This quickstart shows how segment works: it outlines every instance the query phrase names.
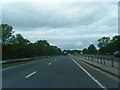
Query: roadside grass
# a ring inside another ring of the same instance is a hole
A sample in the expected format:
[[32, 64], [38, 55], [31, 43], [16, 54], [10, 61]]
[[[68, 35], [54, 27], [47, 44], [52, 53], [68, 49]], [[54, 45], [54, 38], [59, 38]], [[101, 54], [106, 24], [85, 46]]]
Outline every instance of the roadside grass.
[[26, 61], [16, 62], [12, 63], [2, 64], [2, 69], [9, 68], [9, 67], [18, 66], [19, 65], [28, 63], [41, 60], [49, 58], [52, 58], [52, 56], [48, 57], [46, 57], [34, 59]]

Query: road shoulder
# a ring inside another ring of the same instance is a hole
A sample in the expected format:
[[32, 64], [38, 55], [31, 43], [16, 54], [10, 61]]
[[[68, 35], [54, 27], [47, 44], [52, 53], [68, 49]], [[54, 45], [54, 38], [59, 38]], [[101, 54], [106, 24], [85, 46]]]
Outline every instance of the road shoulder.
[[[76, 58], [76, 57], [72, 56], [74, 60], [76, 60], [76, 62], [78, 62], [81, 66], [84, 67], [89, 73], [92, 74], [92, 76], [94, 76], [95, 78], [98, 79], [100, 82], [102, 82], [103, 84], [105, 84], [106, 87], [110, 87], [110, 88], [116, 88], [116, 87], [120, 86], [118, 85], [120, 83], [118, 79], [118, 77], [116, 77], [106, 72], [104, 72], [103, 70], [101, 70], [89, 64], [82, 61], [82, 60], [79, 60], [79, 58]], [[106, 82], [110, 80], [111, 82]], [[107, 83], [109, 83], [107, 84]], [[113, 83], [114, 82], [114, 83]], [[118, 83], [119, 82], [119, 83]]]

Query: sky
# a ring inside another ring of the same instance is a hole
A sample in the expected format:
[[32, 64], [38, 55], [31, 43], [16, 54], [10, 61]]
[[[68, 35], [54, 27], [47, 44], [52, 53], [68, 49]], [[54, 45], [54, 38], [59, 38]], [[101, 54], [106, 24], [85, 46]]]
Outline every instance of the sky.
[[0, 14], [2, 14], [2, 17], [0, 20], [1, 21], [0, 23], [4, 23], [8, 24], [12, 26], [14, 31], [15, 31], [15, 34], [19, 33], [23, 35], [24, 37], [32, 42], [34, 42], [38, 40], [46, 40], [52, 45], [53, 45], [57, 46], [63, 50], [64, 49], [77, 49], [81, 50], [88, 47], [91, 44], [95, 44], [93, 45], [97, 46], [97, 40], [103, 36], [107, 36], [112, 37], [118, 34], [118, 3], [116, 2], [77, 2], [79, 1], [75, 2], [74, 1], [70, 2], [31, 2], [25, 1], [27, 2], [5, 2], [1, 4], [2, 8], [2, 13], [0, 11]]

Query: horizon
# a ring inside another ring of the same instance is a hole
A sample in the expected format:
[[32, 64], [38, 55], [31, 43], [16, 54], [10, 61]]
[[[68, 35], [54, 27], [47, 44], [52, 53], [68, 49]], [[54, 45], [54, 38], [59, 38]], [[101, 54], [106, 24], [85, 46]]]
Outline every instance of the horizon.
[[52, 45], [57, 46], [63, 50], [66, 49], [70, 49], [72, 50], [77, 49], [81, 50], [88, 47], [90, 44], [94, 44], [97, 49], [97, 40], [102, 37], [104, 36], [108, 36], [111, 38], [116, 35], [118, 34], [118, 6], [117, 2], [60, 2], [44, 3], [46, 2], [41, 3], [31, 2], [6, 2], [8, 3], [4, 3], [2, 11], [2, 23], [4, 23], [8, 24], [13, 27], [13, 29], [15, 32], [15, 34], [20, 33], [25, 38], [31, 41], [32, 42], [34, 42], [38, 40], [46, 40]]

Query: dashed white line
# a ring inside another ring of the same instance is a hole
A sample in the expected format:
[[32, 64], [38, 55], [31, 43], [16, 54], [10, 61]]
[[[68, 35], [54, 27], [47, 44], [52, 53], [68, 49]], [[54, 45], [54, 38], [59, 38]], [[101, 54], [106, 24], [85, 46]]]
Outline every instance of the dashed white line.
[[105, 86], [104, 86], [96, 79], [86, 70], [81, 66], [71, 57], [71, 58], [73, 61], [74, 62], [87, 74], [90, 78], [96, 82], [99, 86], [105, 90], [107, 90]]
[[37, 72], [35, 70], [34, 72], [24, 77], [27, 78], [31, 76]]
[[47, 64], [50, 65], [51, 65], [51, 63]]

